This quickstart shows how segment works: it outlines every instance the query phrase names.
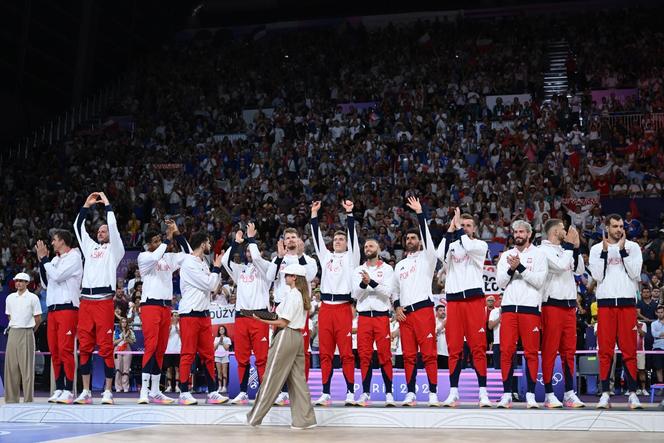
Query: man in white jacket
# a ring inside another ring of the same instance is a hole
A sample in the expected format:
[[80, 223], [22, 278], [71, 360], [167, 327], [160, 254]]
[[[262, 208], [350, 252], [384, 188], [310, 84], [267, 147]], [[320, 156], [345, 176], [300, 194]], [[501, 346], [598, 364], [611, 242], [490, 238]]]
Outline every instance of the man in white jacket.
[[486, 304], [484, 294], [484, 279], [483, 275], [484, 263], [488, 248], [487, 243], [475, 237], [476, 226], [473, 217], [469, 214], [461, 214], [459, 208], [456, 208], [454, 217], [446, 235], [437, 250], [438, 257], [448, 267], [445, 282], [447, 309], [445, 333], [449, 354], [450, 392], [448, 398], [441, 405], [454, 408], [459, 400], [458, 386], [461, 369], [461, 361], [465, 339], [470, 347], [479, 386], [479, 407], [492, 407], [486, 387], [487, 382], [486, 333]]
[[532, 228], [528, 221], [518, 220], [511, 225], [516, 246], [501, 255], [497, 268], [497, 284], [504, 289], [501, 307], [500, 343], [501, 347], [501, 370], [504, 392], [497, 406], [501, 408], [510, 408], [512, 400], [513, 357], [516, 350], [518, 340], [521, 339], [525, 354], [527, 366], [526, 374], [528, 387], [526, 397], [528, 408], [539, 408], [535, 398], [535, 386], [538, 375], [541, 325], [540, 310], [542, 297], [541, 292], [548, 272], [547, 259], [538, 248], [531, 244]]
[[[78, 322], [79, 360], [79, 371], [82, 377], [83, 389], [78, 397], [74, 402], [78, 404], [92, 404], [90, 377], [92, 362], [90, 358], [96, 344], [99, 348], [99, 356], [104, 360], [105, 374], [105, 390], [102, 396], [102, 404], [114, 404], [111, 389], [115, 373], [115, 365], [113, 356], [114, 314], [114, 303], [113, 299], [117, 282], [117, 268], [124, 256], [125, 252], [114, 213], [109, 201], [103, 192], [94, 192], [88, 196], [74, 223], [75, 234], [80, 246], [84, 263]], [[105, 206], [107, 223], [98, 228], [96, 242], [91, 238], [85, 227], [85, 221], [90, 207], [100, 203]]]
[[[188, 243], [179, 232], [176, 223], [172, 220], [166, 220], [167, 227], [166, 238], [163, 242], [159, 231], [148, 231], [145, 236], [146, 250], [138, 255], [137, 262], [143, 284], [140, 314], [145, 346], [142, 361], [142, 381], [138, 404], [154, 403], [161, 404], [169, 404], [175, 401], [163, 394], [159, 386], [164, 356], [168, 342], [171, 322], [171, 309], [173, 294], [173, 273], [178, 270], [190, 251]], [[173, 238], [175, 239], [183, 252], [176, 253], [166, 252]]]
[[363, 392], [357, 404], [361, 406], [369, 406], [370, 400], [372, 371], [371, 364], [375, 344], [385, 386], [386, 399], [385, 406], [395, 406], [392, 389], [393, 372], [391, 350], [390, 315], [392, 294], [393, 276], [394, 272], [390, 265], [379, 259], [380, 247], [376, 240], [370, 239], [365, 242], [364, 249], [366, 260], [364, 264], [355, 269], [353, 276], [353, 297], [357, 302], [358, 321], [357, 332], [357, 343], [363, 387]]
[[240, 384], [240, 393], [230, 402], [234, 404], [248, 404], [248, 398], [247, 394], [249, 377], [250, 359], [253, 350], [259, 381], [263, 381], [269, 346], [269, 325], [256, 319], [243, 316], [241, 310], [263, 311], [267, 312], [269, 307], [269, 290], [277, 275], [277, 265], [263, 258], [255, 241], [256, 233], [255, 224], [250, 222], [247, 226], [247, 247], [244, 255], [246, 262], [239, 264], [232, 261], [234, 255], [241, 250], [241, 244], [245, 243], [243, 231], [237, 231], [231, 247], [227, 249], [222, 259], [222, 264], [237, 286], [237, 294], [235, 308], [234, 346]]
[[357, 237], [352, 210], [354, 206], [352, 201], [346, 199], [341, 203], [346, 213], [347, 231], [336, 231], [333, 240], [333, 253], [328, 250], [319, 227], [318, 212], [321, 206], [321, 201], [313, 201], [311, 209], [311, 223], [313, 244], [321, 266], [321, 305], [318, 316], [318, 335], [323, 392], [316, 405], [327, 406], [331, 404], [330, 388], [333, 371], [333, 359], [335, 348], [338, 348], [347, 389], [345, 404], [349, 406], [355, 405], [354, 392], [354, 357], [352, 351], [352, 328], [353, 316], [351, 308], [351, 295], [352, 273], [360, 263], [360, 249], [357, 243]]
[[604, 409], [610, 407], [610, 375], [616, 341], [622, 354], [629, 397], [628, 401], [631, 409], [642, 409], [641, 404], [635, 392], [637, 372], [636, 361], [636, 340], [637, 320], [635, 306], [643, 260], [640, 245], [626, 239], [622, 217], [616, 213], [606, 217], [603, 241], [590, 248], [589, 269], [593, 277], [597, 282], [596, 296], [598, 308], [597, 330], [598, 348], [600, 363], [600, 378], [602, 386], [602, 394], [596, 408]]
[[[572, 224], [567, 232], [561, 219], [548, 219], [544, 226], [545, 239], [539, 248], [546, 255], [549, 273], [543, 291], [542, 320], [542, 371], [546, 394], [545, 407], [552, 408], [568, 407], [573, 408], [580, 408], [585, 406], [573, 391], [574, 376], [574, 366], [576, 346], [576, 325], [577, 289], [574, 275], [582, 274], [585, 270], [583, 259], [579, 254], [580, 241], [578, 232]], [[562, 404], [556, 397], [553, 391], [552, 381], [555, 359], [559, 352], [565, 381], [565, 393]]]

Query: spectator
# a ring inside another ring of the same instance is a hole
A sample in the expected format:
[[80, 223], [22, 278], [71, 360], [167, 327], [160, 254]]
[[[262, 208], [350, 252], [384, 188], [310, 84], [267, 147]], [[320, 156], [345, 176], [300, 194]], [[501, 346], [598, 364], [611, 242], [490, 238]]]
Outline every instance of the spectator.
[[116, 392], [129, 392], [129, 375], [131, 364], [132, 354], [118, 354], [118, 352], [129, 352], [133, 349], [131, 347], [136, 341], [134, 332], [130, 327], [128, 320], [125, 317], [121, 318], [118, 326], [115, 331], [113, 343], [115, 348], [115, 368], [116, 372], [115, 379], [115, 388]]

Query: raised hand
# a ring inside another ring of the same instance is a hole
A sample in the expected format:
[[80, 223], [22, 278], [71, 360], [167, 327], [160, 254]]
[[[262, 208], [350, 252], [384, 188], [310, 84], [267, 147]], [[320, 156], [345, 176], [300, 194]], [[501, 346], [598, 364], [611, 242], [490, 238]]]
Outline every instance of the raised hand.
[[164, 221], [167, 226], [166, 235], [168, 239], [168, 240], [172, 240], [173, 236], [174, 236], [176, 231], [177, 231], [177, 226], [176, 224], [173, 220], [169, 219]]
[[418, 214], [422, 214], [422, 207], [419, 198], [413, 196], [409, 196], [408, 199], [407, 203], [408, 207], [414, 211]]
[[99, 198], [104, 205], [106, 206], [110, 205], [110, 203], [104, 192], [100, 192], [99, 194]]
[[567, 233], [565, 240], [567, 242], [573, 244], [576, 249], [580, 246], [580, 239], [579, 234], [575, 227], [571, 225], [568, 230]]
[[249, 222], [247, 225], [247, 237], [249, 238], [253, 238], [255, 237], [257, 232], [255, 226], [256, 225], [252, 222]]
[[621, 238], [618, 243], [619, 250], [623, 250], [625, 247], [626, 237], [626, 233], [624, 230]]
[[303, 255], [304, 254], [305, 246], [303, 240], [300, 238], [298, 238], [297, 241], [297, 245], [296, 252], [298, 256], [299, 257]]
[[243, 243], [244, 241], [244, 235], [242, 230], [238, 230], [235, 235], [235, 242], [239, 244]]
[[456, 229], [460, 229], [461, 227], [461, 212], [459, 207], [456, 207], [454, 211], [454, 221]]
[[346, 213], [352, 213], [354, 207], [354, 203], [350, 200], [343, 200], [342, 203], [343, 208], [344, 208]]
[[518, 255], [508, 255], [507, 257], [507, 261], [511, 269], [514, 270], [520, 265], [520, 259]]
[[608, 251], [608, 244], [609, 246], [608, 239], [608, 232], [606, 228], [603, 229], [602, 249], [604, 252]]
[[362, 277], [362, 282], [367, 285], [368, 285], [371, 279], [369, 275], [366, 271], [362, 270], [364, 271], [359, 272]]
[[286, 248], [283, 239], [282, 241], [281, 239], [277, 241], [277, 254], [279, 258], [283, 258], [286, 254]]
[[84, 204], [84, 208], [88, 208], [97, 203], [100, 197], [98, 192], [92, 192], [87, 198]]
[[321, 201], [313, 201], [311, 207], [311, 217], [313, 218], [317, 217], [319, 211], [321, 206]]
[[222, 255], [220, 254], [215, 254], [215, 256], [213, 264], [214, 267], [221, 267], [222, 261]]
[[38, 240], [35, 247], [38, 258], [40, 260], [43, 258], [48, 256], [48, 249], [46, 245], [42, 240]]

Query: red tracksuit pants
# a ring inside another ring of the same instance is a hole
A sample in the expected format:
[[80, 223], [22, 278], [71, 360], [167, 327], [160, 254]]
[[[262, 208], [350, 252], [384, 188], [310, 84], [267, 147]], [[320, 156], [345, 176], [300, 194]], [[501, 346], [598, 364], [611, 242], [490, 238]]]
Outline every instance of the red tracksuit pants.
[[473, 355], [473, 363], [477, 374], [479, 386], [486, 387], [487, 362], [486, 353], [487, 348], [485, 314], [486, 305], [484, 297], [477, 297], [464, 300], [448, 301], [445, 332], [449, 353], [450, 387], [458, 387], [461, 368], [459, 363], [462, 358], [464, 342], [464, 336]]
[[526, 373], [528, 386], [528, 392], [534, 393], [535, 385], [537, 379], [539, 364], [538, 357], [538, 353], [540, 349], [540, 338], [541, 320], [539, 315], [526, 313], [502, 312], [500, 322], [501, 322], [500, 333], [500, 351], [501, 371], [504, 388], [504, 392], [511, 392], [512, 388], [513, 364], [513, 358], [517, 348], [517, 341], [521, 339], [526, 359], [527, 367]]
[[167, 306], [151, 305], [142, 305], [140, 314], [144, 339], [144, 352], [142, 360], [143, 371], [141, 372], [156, 375], [160, 374], [163, 363], [164, 354], [167, 346], [169, 335], [171, 320], [171, 308]]
[[53, 311], [48, 313], [47, 330], [47, 337], [57, 390], [62, 390], [66, 389], [72, 392], [75, 369], [75, 360], [74, 351], [75, 339], [77, 334], [78, 314], [78, 309], [69, 309], [65, 310]]
[[599, 307], [597, 323], [598, 353], [600, 361], [600, 377], [603, 392], [608, 392], [610, 387], [610, 375], [616, 342], [622, 354], [623, 363], [628, 391], [633, 392], [636, 388], [637, 365], [636, 365], [637, 325], [636, 310], [634, 306], [621, 306], [619, 307]]
[[573, 390], [576, 343], [576, 308], [553, 306], [542, 306], [542, 374], [546, 393], [553, 393], [552, 380], [556, 355], [560, 355], [565, 381], [565, 393]]
[[191, 367], [195, 359], [196, 353], [198, 353], [201, 364], [205, 370], [209, 392], [216, 390], [217, 386], [216, 381], [214, 357], [214, 339], [212, 334], [211, 319], [209, 316], [202, 317], [181, 315], [180, 320], [181, 349], [180, 366], [179, 372], [180, 380], [180, 388], [182, 392], [188, 392]]
[[259, 379], [262, 382], [266, 364], [269, 346], [269, 325], [252, 318], [238, 316], [235, 319], [234, 334], [235, 348], [235, 355], [238, 367], [238, 374], [241, 392], [247, 392], [249, 376], [250, 359], [252, 350], [255, 356], [255, 363]]
[[373, 345], [376, 344], [379, 363], [381, 367], [386, 388], [386, 392], [392, 392], [393, 369], [391, 355], [391, 340], [390, 321], [388, 316], [374, 317], [359, 315], [357, 333], [357, 342], [363, 385], [363, 393], [370, 393], [370, 385], [372, 373], [371, 363], [373, 355]]
[[352, 312], [350, 303], [332, 304], [323, 302], [318, 315], [318, 334], [323, 393], [329, 394], [333, 368], [333, 360], [335, 349], [338, 346], [344, 376], [349, 392], [354, 392], [354, 356], [352, 350]]
[[437, 353], [436, 324], [433, 307], [424, 307], [413, 312], [407, 313], [405, 321], [400, 322], [400, 336], [403, 354], [405, 374], [409, 392], [415, 392], [417, 370], [416, 366], [418, 347], [422, 357], [430, 386], [430, 392], [437, 393]]
[[96, 344], [99, 348], [99, 355], [104, 359], [106, 379], [113, 378], [115, 374], [115, 367], [113, 355], [114, 349], [113, 345], [114, 329], [114, 304], [112, 299], [102, 300], [97, 301], [84, 299], [80, 301], [78, 321], [78, 334], [80, 358], [80, 373], [83, 375], [90, 374], [91, 368], [91, 357]]

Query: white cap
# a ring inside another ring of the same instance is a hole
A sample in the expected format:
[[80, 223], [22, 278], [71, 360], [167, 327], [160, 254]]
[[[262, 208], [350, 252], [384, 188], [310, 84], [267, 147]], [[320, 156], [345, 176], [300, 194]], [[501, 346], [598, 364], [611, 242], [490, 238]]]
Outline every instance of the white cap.
[[32, 281], [31, 280], [30, 276], [26, 273], [22, 272], [17, 274], [16, 275], [13, 280], [16, 281], [16, 280], [20, 280], [28, 282]]
[[305, 267], [299, 264], [291, 264], [287, 266], [282, 270], [281, 269], [281, 273], [289, 275], [306, 276], [306, 271]]

